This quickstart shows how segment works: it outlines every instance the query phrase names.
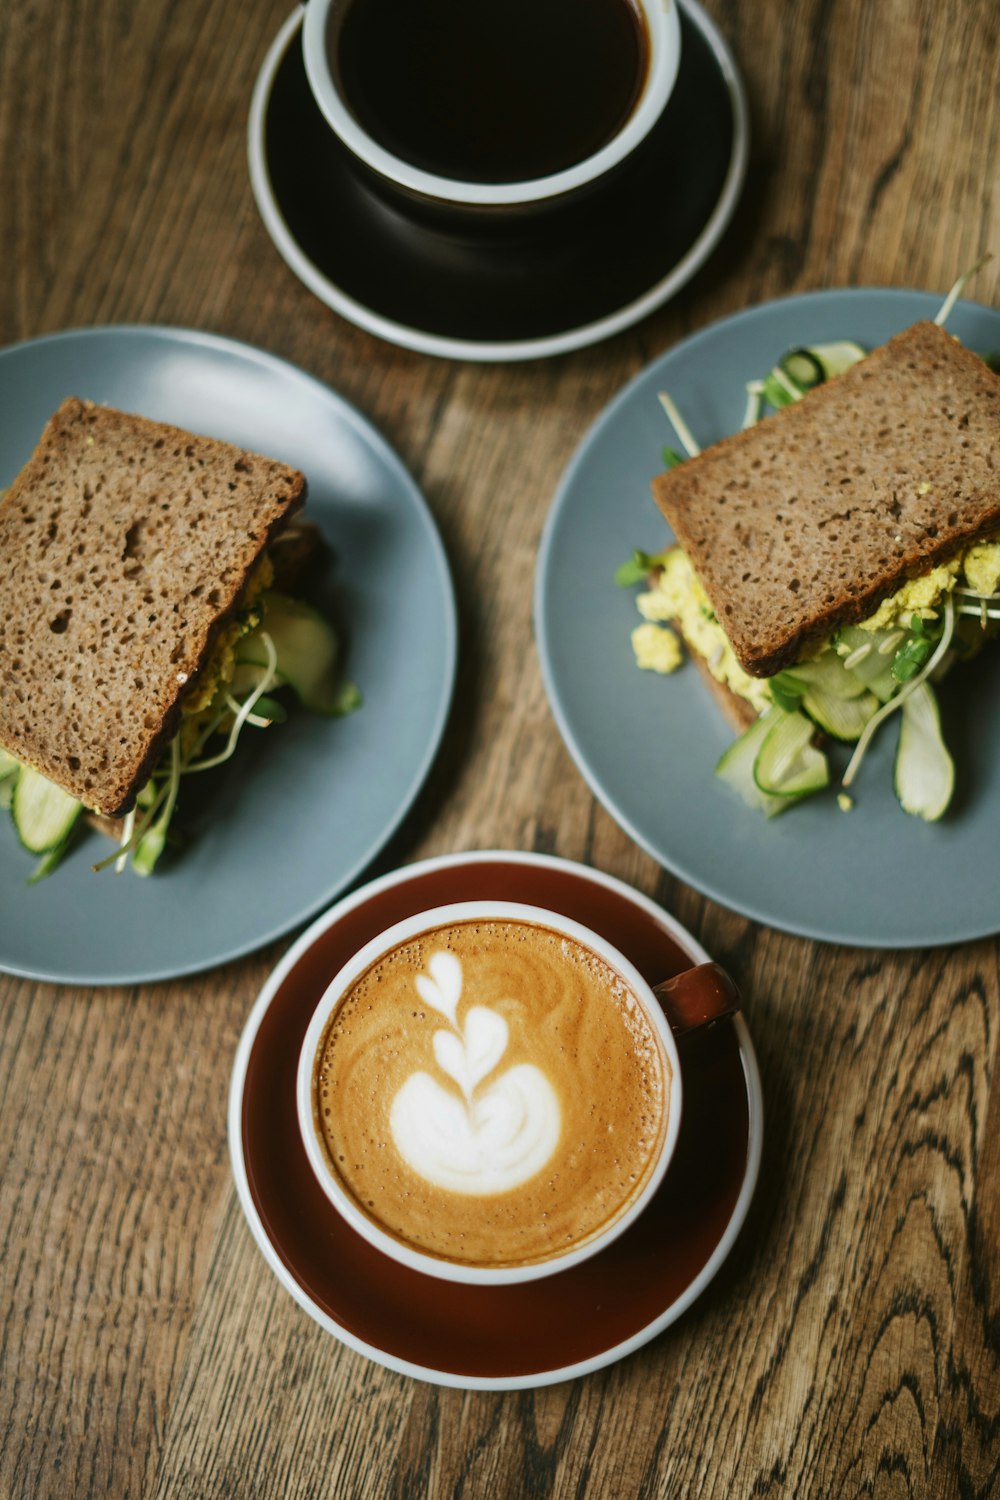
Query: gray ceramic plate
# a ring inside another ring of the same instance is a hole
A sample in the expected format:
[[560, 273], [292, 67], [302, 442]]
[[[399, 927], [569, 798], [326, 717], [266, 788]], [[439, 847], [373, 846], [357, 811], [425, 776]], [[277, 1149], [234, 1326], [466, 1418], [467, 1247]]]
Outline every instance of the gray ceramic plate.
[[[668, 389], [703, 445], [738, 428], [744, 411], [744, 382], [766, 372], [789, 347], [846, 337], [871, 346], [941, 307], [940, 296], [899, 290], [857, 289], [813, 293], [757, 307], [708, 328], [669, 351], [628, 386], [590, 429], [566, 472], [547, 523], [537, 571], [536, 632], [547, 692], [562, 736], [592, 789], [619, 824], [658, 861], [719, 902], [771, 926], [821, 939], [878, 948], [927, 946], [979, 937], [1000, 930], [1000, 653], [995, 649], [945, 683], [940, 698], [946, 737], [957, 764], [957, 793], [946, 819], [931, 826], [901, 812], [891, 786], [895, 727], [886, 725], [855, 784], [856, 807], [842, 814], [832, 796], [815, 797], [770, 822], [747, 808], [712, 775], [715, 763], [732, 736], [691, 665], [669, 679], [635, 669], [630, 646], [635, 591], [615, 588], [613, 571], [634, 549], [661, 550], [669, 535], [648, 491], [665, 443], [675, 443], [656, 396]], [[974, 350], [1000, 350], [1000, 313], [960, 302], [947, 327]]]
[[429, 768], [445, 725], [454, 676], [457, 640], [454, 599], [444, 551], [424, 500], [395, 455], [361, 415], [320, 382], [262, 351], [202, 333], [147, 328], [98, 328], [54, 335], [0, 351], [0, 487], [8, 484], [30, 453], [49, 414], [66, 394], [75, 394], [236, 442], [297, 465], [309, 476], [308, 515], [320, 525], [334, 557], [313, 593], [345, 624], [348, 672], [364, 694], [363, 708], [340, 721], [295, 712], [287, 724], [243, 742], [233, 763], [212, 776], [209, 796], [199, 790], [196, 835], [188, 848], [150, 879], [91, 873], [90, 864], [111, 847], [97, 835], [88, 836], [54, 875], [32, 888], [24, 883], [35, 861], [18, 847], [12, 827], [0, 822], [0, 968], [26, 976], [85, 984], [122, 984], [177, 976], [230, 960], [284, 934], [319, 911], [365, 869], [409, 808]]

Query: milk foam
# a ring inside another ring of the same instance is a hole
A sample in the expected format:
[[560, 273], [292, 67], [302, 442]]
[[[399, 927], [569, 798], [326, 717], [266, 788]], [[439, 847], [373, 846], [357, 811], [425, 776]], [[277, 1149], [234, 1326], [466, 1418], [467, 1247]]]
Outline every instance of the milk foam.
[[471, 1195], [496, 1195], [516, 1188], [540, 1171], [552, 1157], [561, 1137], [562, 1121], [558, 1097], [543, 1071], [533, 1064], [522, 1063], [507, 1069], [486, 1088], [479, 1088], [500, 1063], [508, 1047], [509, 1028], [501, 1013], [473, 1004], [460, 1028], [456, 1012], [465, 982], [460, 961], [453, 953], [435, 952], [428, 962], [429, 974], [416, 976], [415, 984], [423, 1001], [448, 1019], [453, 1029], [434, 1032], [433, 1049], [438, 1068], [461, 1090], [461, 1096], [423, 1069], [413, 1073], [396, 1093], [390, 1109], [390, 1127], [397, 1150], [414, 1172], [438, 1188]]
[[314, 1108], [331, 1170], [357, 1205], [378, 1227], [415, 1249], [470, 1265], [525, 1265], [586, 1243], [617, 1219], [643, 1189], [662, 1141], [670, 1087], [669, 1064], [643, 1007], [618, 974], [599, 956], [555, 930], [532, 924], [492, 919], [444, 925], [401, 945], [360, 975], [332, 1018], [316, 1061]]

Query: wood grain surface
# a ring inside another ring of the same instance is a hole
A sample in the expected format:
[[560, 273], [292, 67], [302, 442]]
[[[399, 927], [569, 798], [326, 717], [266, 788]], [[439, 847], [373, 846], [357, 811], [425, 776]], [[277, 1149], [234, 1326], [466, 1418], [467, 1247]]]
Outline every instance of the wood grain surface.
[[[634, 372], [693, 328], [765, 297], [821, 286], [878, 282], [942, 290], [987, 247], [1000, 254], [1000, 12], [994, 0], [709, 0], [745, 71], [755, 130], [750, 178], [734, 231], [687, 292], [634, 330], [573, 356], [508, 367], [445, 362], [394, 349], [330, 314], [292, 277], [265, 236], [248, 187], [244, 129], [253, 78], [289, 0], [5, 0], [0, 9], [0, 343], [103, 321], [157, 322], [219, 330], [285, 356], [340, 390], [384, 431], [424, 489], [449, 551], [460, 598], [463, 655], [456, 707], [431, 781], [379, 868], [446, 851], [496, 846], [557, 852], [620, 876], [668, 905], [745, 986], [769, 1115], [762, 1179], [749, 1222], [723, 1274], [679, 1324], [627, 1361], [577, 1382], [525, 1394], [470, 1394], [434, 1388], [382, 1370], [321, 1333], [278, 1286], [253, 1243], [237, 1206], [225, 1145], [226, 1090], [237, 1038], [257, 990], [285, 944], [184, 983], [95, 992], [0, 979], [0, 1495], [31, 1500], [83, 1496], [770, 1496], [981, 1497], [1000, 1492], [1000, 989], [995, 941], [918, 954], [857, 952], [778, 935], [712, 904], [662, 872], [607, 818], [573, 768], [548, 711], [531, 639], [531, 584], [537, 540], [559, 474], [588, 424]], [[974, 296], [1000, 307], [1000, 258], [979, 274]]]

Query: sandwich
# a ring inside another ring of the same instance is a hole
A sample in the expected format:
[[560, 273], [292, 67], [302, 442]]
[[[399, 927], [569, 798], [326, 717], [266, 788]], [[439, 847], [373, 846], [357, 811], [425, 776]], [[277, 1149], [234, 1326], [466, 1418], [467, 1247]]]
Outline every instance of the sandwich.
[[273, 691], [288, 684], [310, 708], [330, 713], [353, 706], [353, 694], [337, 681], [337, 638], [320, 614], [281, 591], [312, 547], [316, 534], [297, 519], [307, 491], [304, 475], [287, 465], [221, 441], [70, 397], [50, 419], [32, 456], [0, 501], [0, 788], [25, 847], [43, 858], [34, 875], [49, 873], [68, 846], [82, 816], [88, 813], [120, 842], [112, 861], [148, 874], [166, 844], [183, 777], [227, 760], [245, 724], [264, 727], [286, 716]]
[[[749, 802], [771, 814], [830, 782], [826, 745], [839, 739], [856, 745], [843, 777], [842, 808], [875, 729], [896, 712], [901, 724], [894, 785], [904, 809], [931, 820], [946, 811], [955, 775], [942, 735], [933, 685], [955, 661], [972, 656], [1000, 625], [1000, 380], [987, 363], [932, 322], [920, 322], [870, 354], [843, 344], [836, 372], [824, 368], [823, 349], [793, 351], [801, 372], [798, 387], [783, 363], [785, 402], [772, 414], [676, 465], [653, 482], [653, 494], [678, 543], [645, 563], [649, 586], [638, 602], [645, 621], [633, 639], [640, 664], [671, 671], [677, 654], [663, 636], [670, 625], [683, 637], [741, 737], [716, 768]], [[812, 360], [814, 379], [800, 378]]]

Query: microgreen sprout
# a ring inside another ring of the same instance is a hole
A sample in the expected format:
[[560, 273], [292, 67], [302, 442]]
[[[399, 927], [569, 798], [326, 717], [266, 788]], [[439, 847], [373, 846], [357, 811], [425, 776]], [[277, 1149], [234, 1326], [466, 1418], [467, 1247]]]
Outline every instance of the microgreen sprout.
[[690, 457], [698, 456], [701, 450], [671, 397], [665, 392], [660, 392], [657, 397], [663, 409], [674, 428], [682, 446]]
[[886, 656], [893, 655], [905, 637], [905, 631], [898, 630], [891, 633], [881, 642], [877, 648], [879, 655]]
[[137, 817], [134, 824], [132, 833], [127, 843], [122, 843], [116, 851], [91, 867], [93, 871], [99, 872], [113, 864], [117, 865], [122, 857], [132, 852], [138, 845], [144, 833], [168, 795], [169, 785], [164, 785], [157, 793], [155, 798], [141, 818]]
[[922, 668], [903, 685], [867, 722], [858, 740], [842, 780], [842, 786], [846, 790], [854, 780], [872, 738], [882, 721], [899, 708], [920, 683], [928, 679], [949, 648], [955, 625], [955, 609], [950, 597], [944, 600], [944, 622], [940, 639]]
[[[246, 722], [254, 727], [267, 728], [275, 721], [283, 721], [287, 716], [276, 700], [263, 696], [257, 699], [256, 707], [261, 711], [247, 715]], [[234, 715], [239, 715], [241, 703], [228, 691], [224, 695], [224, 700], [227, 706]]]
[[762, 381], [756, 380], [746, 383], [747, 403], [742, 424], [742, 430], [746, 430], [756, 424], [760, 417], [764, 387]]
[[980, 269], [992, 258], [991, 254], [985, 254], [974, 265], [960, 276], [951, 288], [933, 321], [939, 326], [944, 326], [965, 286]]
[[843, 662], [845, 669], [852, 670], [866, 660], [874, 648], [870, 642], [859, 646], [852, 651], [845, 657]]
[[171, 746], [171, 756], [169, 776], [166, 786], [166, 795], [161, 811], [154, 821], [148, 821], [133, 854], [133, 867], [139, 875], [149, 875], [165, 845], [168, 830], [178, 794], [181, 775], [180, 748], [179, 738], [175, 736]]
[[136, 815], [136, 807], [133, 807], [126, 816], [123, 822], [120, 840], [121, 852], [115, 862], [115, 873], [119, 874], [125, 870], [128, 858], [127, 849], [131, 843], [133, 835]]
[[978, 605], [957, 603], [957, 613], [962, 616], [979, 618], [985, 630], [988, 620], [1000, 620], [1000, 607], [991, 609], [984, 597]]
[[189, 774], [214, 768], [230, 759], [234, 752], [241, 732], [259, 698], [273, 686], [276, 678], [277, 655], [270, 633], [260, 630], [259, 637], [264, 646], [267, 657], [267, 665], [256, 686], [242, 703], [232, 725], [225, 749], [217, 755], [195, 763], [188, 762], [183, 768], [182, 774]]

